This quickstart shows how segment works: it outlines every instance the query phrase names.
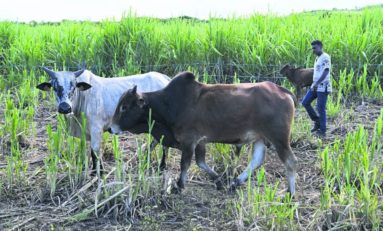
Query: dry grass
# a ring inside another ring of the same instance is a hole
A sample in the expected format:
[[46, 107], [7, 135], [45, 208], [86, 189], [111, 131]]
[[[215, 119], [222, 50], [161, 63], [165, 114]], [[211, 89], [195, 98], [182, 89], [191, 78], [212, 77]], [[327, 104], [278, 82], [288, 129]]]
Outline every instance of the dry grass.
[[[70, 190], [68, 178], [64, 172], [59, 171], [55, 195], [51, 196], [45, 180], [43, 159], [47, 156], [46, 141], [46, 130], [38, 129], [37, 136], [23, 152], [24, 161], [28, 162], [29, 166], [24, 179], [20, 184], [9, 188], [5, 183], [1, 184], [0, 215], [0, 221], [2, 229], [46, 230], [50, 229], [72, 229], [111, 230], [120, 229], [147, 230], [227, 230], [246, 229], [251, 228], [265, 230], [269, 228], [260, 226], [271, 217], [263, 216], [257, 217], [251, 222], [241, 219], [234, 206], [242, 199], [239, 195], [231, 195], [224, 191], [217, 191], [206, 175], [199, 170], [196, 165], [192, 165], [189, 174], [189, 181], [185, 190], [180, 195], [166, 194], [167, 181], [177, 179], [179, 171], [180, 152], [172, 149], [168, 163], [169, 169], [161, 175], [155, 173], [147, 180], [153, 182], [149, 189], [150, 193], [145, 195], [138, 195], [130, 216], [115, 216], [125, 207], [120, 204], [113, 209], [113, 202], [99, 208], [97, 219], [94, 211], [95, 195], [97, 191], [97, 182], [95, 178], [89, 178], [83, 185], [79, 185], [75, 190]], [[378, 117], [381, 104], [356, 102], [343, 111], [338, 117], [330, 121], [329, 135], [325, 140], [320, 141], [312, 137], [308, 131], [296, 131], [292, 145], [295, 153], [299, 160], [299, 167], [297, 183], [297, 196], [293, 201], [297, 206], [293, 222], [293, 229], [326, 229], [336, 222], [349, 228], [353, 226], [344, 217], [344, 224], [341, 216], [336, 216], [337, 220], [333, 220], [334, 214], [344, 214], [353, 207], [335, 206], [326, 211], [321, 210], [320, 197], [324, 182], [323, 175], [321, 171], [319, 151], [333, 143], [336, 138], [343, 138], [345, 134], [355, 130], [358, 124], [363, 123], [368, 130], [373, 129], [373, 119]], [[284, 168], [272, 147], [268, 151], [264, 166], [266, 182], [270, 185], [278, 184], [277, 197], [283, 197], [285, 186]], [[142, 140], [143, 136], [126, 135], [119, 138], [126, 168], [137, 168], [137, 154], [135, 148], [136, 139]], [[51, 120], [55, 119], [55, 112], [45, 107], [40, 107], [34, 119], [40, 129]], [[115, 162], [113, 158], [106, 156], [106, 168], [109, 173], [106, 178], [105, 184], [113, 185], [114, 180]], [[307, 117], [303, 109], [298, 108], [296, 122], [308, 123]], [[5, 158], [4, 154], [0, 158], [0, 178], [5, 179]], [[231, 166], [238, 171], [245, 168], [246, 155], [242, 155], [239, 166]], [[219, 169], [225, 169], [222, 163], [214, 163], [210, 154], [207, 162]], [[257, 185], [256, 175], [250, 184], [252, 188], [262, 187]], [[244, 185], [241, 190], [246, 193], [248, 186]], [[88, 214], [83, 212], [91, 209]], [[100, 202], [108, 198], [101, 198]], [[355, 229], [361, 227], [354, 225]]]

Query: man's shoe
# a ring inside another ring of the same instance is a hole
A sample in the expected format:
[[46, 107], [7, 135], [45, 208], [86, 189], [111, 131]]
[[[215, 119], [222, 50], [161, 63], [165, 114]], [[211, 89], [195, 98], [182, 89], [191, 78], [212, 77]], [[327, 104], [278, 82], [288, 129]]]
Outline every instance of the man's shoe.
[[326, 137], [326, 133], [319, 130], [315, 132], [314, 135], [315, 136], [319, 138], [325, 138]]
[[312, 133], [318, 131], [320, 128], [320, 123], [319, 122], [315, 122], [314, 126], [311, 130]]

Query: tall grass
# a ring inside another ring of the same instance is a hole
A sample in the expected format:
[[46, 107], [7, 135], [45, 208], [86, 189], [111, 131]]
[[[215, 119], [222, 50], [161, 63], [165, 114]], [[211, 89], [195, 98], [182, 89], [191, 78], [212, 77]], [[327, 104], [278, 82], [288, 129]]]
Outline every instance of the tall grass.
[[237, 194], [239, 198], [233, 205], [236, 212], [237, 225], [240, 230], [246, 227], [250, 229], [260, 227], [265, 230], [291, 230], [299, 228], [294, 219], [294, 217], [298, 204], [292, 203], [289, 199], [277, 196], [278, 184], [269, 184], [266, 180], [264, 168], [261, 167], [256, 176], [256, 186], [251, 185], [251, 180], [248, 180], [247, 189], [240, 189]]
[[1, 144], [0, 149], [6, 158], [7, 164], [7, 177], [9, 186], [11, 186], [15, 183], [22, 183], [28, 165], [25, 161], [24, 153], [24, 149], [34, 144], [28, 139], [35, 136], [35, 123], [33, 122], [35, 111], [35, 104], [38, 95], [36, 90], [30, 88], [34, 83], [33, 78], [27, 76], [24, 71], [23, 76], [24, 77], [17, 89], [14, 87], [9, 89], [1, 95], [1, 104], [0, 104], [4, 111], [2, 121], [3, 121], [0, 125], [0, 130]]
[[[93, 212], [97, 216], [111, 216], [117, 220], [134, 222], [137, 217], [145, 213], [154, 205], [156, 206], [161, 195], [164, 191], [162, 187], [160, 173], [159, 169], [160, 165], [161, 155], [153, 155], [153, 150], [150, 149], [152, 139], [150, 132], [154, 125], [154, 121], [149, 120], [149, 134], [142, 137], [136, 138], [137, 148], [135, 155], [130, 159], [136, 159], [137, 163], [133, 161], [124, 162], [121, 147], [117, 136], [112, 136], [112, 147], [115, 160], [114, 168], [101, 181], [96, 192], [94, 204], [84, 209], [73, 215], [70, 221], [79, 221], [88, 218]], [[113, 171], [115, 179], [107, 179]]]
[[25, 24], [5, 22], [0, 22], [1, 64], [2, 74], [18, 73], [25, 69], [36, 71], [36, 67], [40, 65], [75, 68], [80, 64], [86, 63], [89, 68], [102, 75], [122, 74], [156, 70], [172, 75], [181, 70], [185, 70], [190, 64], [200, 72], [205, 71], [211, 75], [218, 75], [220, 81], [224, 75], [233, 76], [235, 72], [240, 76], [274, 76], [282, 64], [289, 63], [305, 66], [312, 66], [314, 58], [310, 50], [310, 41], [314, 39], [322, 39], [326, 50], [331, 54], [334, 66], [334, 74], [345, 68], [353, 68], [358, 73], [363, 70], [363, 65], [367, 63], [370, 75], [376, 72], [380, 76], [383, 72], [381, 63], [383, 51], [380, 45], [382, 34], [380, 29], [383, 19], [383, 10], [379, 7], [357, 11], [338, 11], [294, 14], [282, 17], [254, 15], [248, 18], [212, 19], [205, 21], [186, 19], [161, 20], [150, 18], [139, 18], [133, 15], [128, 15], [119, 22], [111, 21], [104, 21], [100, 23], [66, 21], [59, 24]]
[[[324, 186], [321, 193], [321, 206], [323, 210], [328, 211], [333, 215], [328, 224], [326, 224], [326, 228], [336, 228], [336, 225], [342, 225], [346, 224], [350, 228], [354, 225], [359, 228], [364, 227], [368, 227], [369, 229], [378, 230], [382, 228], [381, 218], [383, 214], [378, 201], [382, 191], [382, 179], [381, 181], [383, 167], [382, 150], [382, 136], [383, 108], [378, 118], [377, 118], [371, 140], [368, 132], [361, 124], [355, 132], [349, 133], [344, 141], [336, 140], [332, 146], [327, 147], [321, 152], [322, 168], [325, 180]], [[351, 206], [346, 216], [342, 214], [347, 206]], [[341, 224], [337, 224], [337, 220], [341, 220]]]
[[58, 164], [61, 154], [60, 156], [61, 150], [61, 138], [62, 130], [61, 126], [58, 126], [58, 130], [55, 132], [52, 131], [52, 126], [48, 124], [47, 129], [48, 137], [50, 142], [48, 144], [49, 153], [48, 158], [45, 159], [46, 173], [48, 185], [50, 186], [50, 192], [51, 196], [55, 193], [56, 189], [56, 185], [58, 172]]
[[82, 121], [78, 121], [81, 125], [81, 136], [78, 138], [71, 136], [68, 132], [68, 126], [65, 119], [62, 115], [57, 116], [56, 131], [53, 130], [51, 124], [47, 124], [47, 133], [48, 137], [47, 144], [49, 152], [47, 158], [44, 160], [45, 164], [45, 170], [47, 178], [47, 184], [50, 189], [51, 196], [55, 194], [57, 180], [60, 173], [64, 172], [69, 182], [69, 190], [74, 191], [80, 187], [87, 178], [88, 174], [88, 160], [86, 140], [86, 120], [84, 116], [82, 116]]

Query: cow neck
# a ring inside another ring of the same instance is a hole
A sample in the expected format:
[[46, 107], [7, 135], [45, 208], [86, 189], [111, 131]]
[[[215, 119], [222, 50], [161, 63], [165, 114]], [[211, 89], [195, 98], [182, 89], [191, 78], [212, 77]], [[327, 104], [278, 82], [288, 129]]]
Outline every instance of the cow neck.
[[167, 107], [161, 99], [162, 98], [160, 93], [156, 92], [153, 92], [144, 94], [143, 95], [144, 100], [148, 103], [145, 106], [145, 111], [146, 113], [145, 118], [149, 118], [149, 110], [152, 109], [152, 120], [154, 120], [162, 124], [168, 124], [168, 122], [166, 118], [166, 113]]
[[297, 69], [293, 68], [295, 69], [291, 69], [291, 73], [290, 71], [289, 75], [287, 75], [287, 77], [289, 80], [294, 82], [295, 80], [294, 76], [296, 75]]
[[85, 97], [86, 99], [84, 92], [82, 92], [76, 88], [74, 92], [73, 99], [73, 107], [72, 109], [75, 116], [80, 118], [81, 116], [81, 112], [85, 112], [86, 110], [85, 111], [87, 104], [86, 106]]

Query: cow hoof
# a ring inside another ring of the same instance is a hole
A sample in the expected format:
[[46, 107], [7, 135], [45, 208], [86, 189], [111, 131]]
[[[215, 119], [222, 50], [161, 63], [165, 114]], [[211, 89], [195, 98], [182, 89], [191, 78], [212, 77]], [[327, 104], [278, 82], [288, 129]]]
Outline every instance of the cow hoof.
[[221, 180], [218, 180], [215, 182], [217, 190], [223, 190], [224, 188], [223, 184]]
[[162, 172], [166, 170], [167, 166], [165, 165], [160, 165], [160, 169], [159, 167], [160, 172]]
[[171, 189], [171, 193], [174, 194], [181, 194], [182, 190], [181, 189], [177, 187], [174, 187]]
[[177, 187], [181, 189], [185, 188], [184, 187], [184, 182], [180, 181], [182, 180], [180, 178], [177, 182]]
[[294, 198], [294, 194], [292, 194], [289, 192], [287, 192], [282, 200], [284, 203], [291, 203]]
[[[97, 170], [93, 169], [90, 171], [90, 176], [94, 177], [97, 176]], [[100, 176], [102, 176], [107, 172], [105, 170], [101, 169], [100, 172]]]
[[171, 193], [174, 194], [180, 194], [182, 192], [182, 188], [179, 187], [178, 184], [173, 184], [173, 187], [171, 189]]
[[92, 169], [90, 172], [90, 176], [94, 177], [95, 176], [97, 175], [96, 170]]
[[235, 193], [237, 189], [240, 185], [240, 183], [238, 179], [235, 179], [232, 183], [228, 191], [228, 193], [232, 195], [233, 194]]
[[179, 194], [181, 193], [183, 188], [184, 188], [183, 184], [179, 181], [177, 183], [173, 183], [172, 186], [171, 190], [170, 190], [172, 194]]
[[228, 190], [228, 194], [230, 195], [234, 195], [236, 191], [237, 187], [237, 185], [236, 187], [233, 183], [229, 188]]
[[166, 171], [166, 169], [163, 169], [160, 168], [158, 169], [158, 173], [161, 177]]

